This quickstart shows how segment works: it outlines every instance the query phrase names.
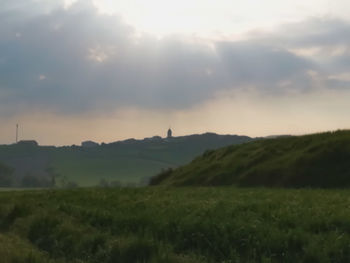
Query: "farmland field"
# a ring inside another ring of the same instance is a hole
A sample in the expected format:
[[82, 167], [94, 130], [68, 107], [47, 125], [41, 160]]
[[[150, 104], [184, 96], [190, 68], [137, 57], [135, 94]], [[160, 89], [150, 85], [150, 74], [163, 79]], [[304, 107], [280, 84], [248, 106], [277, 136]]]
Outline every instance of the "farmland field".
[[48, 190], [0, 192], [0, 250], [1, 262], [350, 262], [350, 190], [284, 189], [218, 187], [192, 187], [182, 188], [146, 187], [139, 188]]

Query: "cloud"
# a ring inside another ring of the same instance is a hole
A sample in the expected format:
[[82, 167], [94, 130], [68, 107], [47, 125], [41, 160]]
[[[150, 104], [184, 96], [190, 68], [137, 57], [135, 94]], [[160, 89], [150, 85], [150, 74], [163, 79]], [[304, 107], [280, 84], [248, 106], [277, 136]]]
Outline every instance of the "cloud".
[[[316, 88], [320, 82], [325, 87], [346, 87], [346, 80], [328, 76], [337, 76], [336, 72], [349, 70], [349, 56], [344, 57], [344, 51], [348, 52], [350, 25], [341, 20], [312, 20], [297, 24], [286, 25], [286, 29], [270, 34], [264, 34], [239, 41], [212, 41], [186, 37], [177, 35], [158, 39], [150, 35], [138, 33], [118, 16], [100, 14], [93, 4], [88, 1], [79, 1], [66, 8], [61, 1], [53, 1], [43, 6], [35, 1], [16, 1], [16, 4], [5, 1], [0, 1], [4, 5], [0, 14], [0, 114], [13, 114], [30, 109], [57, 112], [64, 114], [75, 114], [83, 112], [110, 111], [129, 106], [151, 109], [175, 110], [189, 108], [207, 101], [226, 91], [253, 89], [262, 94], [283, 94], [292, 91], [301, 92]], [[320, 61], [312, 55], [306, 56], [299, 50], [318, 47], [332, 49], [344, 45], [346, 50]], [[29, 14], [23, 18], [23, 13]]]

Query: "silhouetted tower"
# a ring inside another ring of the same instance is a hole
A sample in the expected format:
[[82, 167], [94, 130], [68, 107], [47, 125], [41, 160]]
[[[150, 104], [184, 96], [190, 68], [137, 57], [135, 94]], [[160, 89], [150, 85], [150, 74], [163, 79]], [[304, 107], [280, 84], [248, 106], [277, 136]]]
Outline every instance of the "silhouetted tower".
[[18, 124], [16, 124], [16, 143], [18, 143]]
[[167, 138], [172, 138], [172, 130], [169, 128], [167, 132]]

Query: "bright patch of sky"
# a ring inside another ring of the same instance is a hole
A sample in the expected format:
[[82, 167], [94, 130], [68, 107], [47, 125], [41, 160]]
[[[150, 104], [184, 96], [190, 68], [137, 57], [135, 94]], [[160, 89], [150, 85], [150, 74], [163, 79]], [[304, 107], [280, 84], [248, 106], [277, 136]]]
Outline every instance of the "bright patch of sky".
[[[300, 21], [304, 19], [315, 17], [337, 17], [345, 19], [349, 18], [348, 11], [350, 8], [350, 1], [339, 0], [335, 1], [325, 0], [240, 0], [180, 0], [176, 1], [164, 0], [131, 0], [127, 1], [115, 0], [93, 0], [94, 4], [98, 7], [101, 13], [114, 14], [118, 14], [128, 23], [132, 25], [140, 31], [154, 34], [160, 37], [169, 34], [193, 34], [202, 37], [220, 37], [235, 36], [239, 37], [244, 31], [261, 29], [270, 30], [283, 23]], [[66, 1], [72, 3], [72, 0]]]

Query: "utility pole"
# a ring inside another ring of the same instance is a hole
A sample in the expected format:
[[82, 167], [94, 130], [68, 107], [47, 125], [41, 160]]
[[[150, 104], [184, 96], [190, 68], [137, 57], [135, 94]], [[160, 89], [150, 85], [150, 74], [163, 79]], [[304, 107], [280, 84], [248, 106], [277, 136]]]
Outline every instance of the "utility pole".
[[16, 124], [16, 143], [18, 143], [18, 124]]

